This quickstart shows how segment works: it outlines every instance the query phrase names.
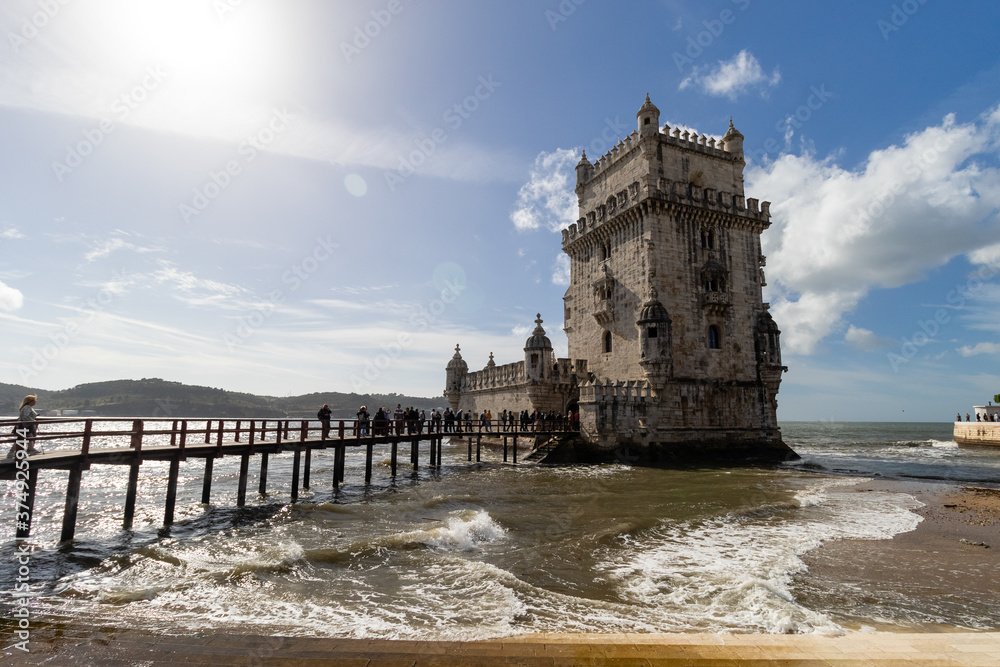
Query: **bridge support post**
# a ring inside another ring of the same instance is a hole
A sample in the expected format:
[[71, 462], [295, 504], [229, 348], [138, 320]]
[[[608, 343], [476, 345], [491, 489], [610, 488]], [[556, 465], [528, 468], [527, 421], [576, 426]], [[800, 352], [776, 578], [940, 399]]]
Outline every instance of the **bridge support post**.
[[429, 440], [429, 465], [433, 468], [436, 464], [436, 438], [432, 436]]
[[341, 479], [341, 452], [345, 445], [342, 441], [334, 445], [334, 457], [333, 480], [333, 487], [334, 491], [338, 490]]
[[517, 464], [518, 449], [517, 436], [516, 433], [513, 438], [513, 452], [512, 450], [513, 458], [513, 464]]
[[507, 464], [508, 458], [508, 437], [504, 435], [503, 442], [503, 462]]
[[311, 449], [307, 448], [305, 451], [305, 456], [303, 472], [303, 481], [302, 485], [304, 489], [310, 489], [310, 479], [311, 457]]
[[123, 525], [124, 529], [131, 530], [134, 517], [140, 461], [134, 459], [130, 466], [125, 505]]
[[370, 485], [372, 474], [373, 451], [374, 439], [367, 443], [366, 458], [365, 481], [365, 485]]
[[[17, 521], [16, 536], [17, 539], [25, 539], [29, 537], [33, 513], [33, 509], [37, 484], [38, 471], [38, 467], [30, 467], [28, 474], [28, 487], [26, 490], [26, 498], [24, 503], [25, 509], [26, 521]], [[18, 517], [23, 513], [18, 512]]]
[[210, 504], [210, 497], [214, 464], [214, 459], [210, 456], [205, 458], [205, 466], [203, 482], [202, 497], [201, 502], [206, 505]]
[[62, 530], [60, 542], [67, 542], [73, 539], [75, 532], [75, 526], [77, 515], [80, 487], [82, 476], [82, 467], [78, 465], [70, 469], [67, 488]]
[[301, 455], [301, 451], [296, 448], [294, 452], [293, 459], [292, 481], [291, 490], [291, 502], [295, 503], [298, 499], [299, 477], [300, 473]]
[[249, 459], [250, 455], [249, 451], [245, 451], [241, 456], [240, 469], [238, 487], [237, 506], [241, 507], [245, 506], [246, 500], [246, 494], [248, 477]]
[[468, 461], [471, 462], [472, 460], [472, 436], [470, 435], [468, 439]]
[[411, 457], [414, 470], [418, 469], [419, 463], [419, 440], [414, 439], [411, 443]]
[[174, 522], [174, 518], [179, 470], [179, 457], [175, 457], [170, 460], [168, 477], [168, 481], [163, 522], [164, 526], [170, 526]]
[[476, 462], [481, 462], [481, 444], [482, 434], [477, 435], [476, 444]]
[[398, 442], [393, 442], [391, 446], [391, 454], [390, 461], [391, 477], [395, 479], [397, 472]]
[[266, 496], [266, 486], [268, 466], [268, 462], [269, 452], [261, 452], [261, 461], [259, 483], [259, 494], [262, 496]]
[[345, 479], [346, 457], [346, 443], [341, 443], [339, 447], [339, 466], [338, 479], [339, 483], [343, 484]]

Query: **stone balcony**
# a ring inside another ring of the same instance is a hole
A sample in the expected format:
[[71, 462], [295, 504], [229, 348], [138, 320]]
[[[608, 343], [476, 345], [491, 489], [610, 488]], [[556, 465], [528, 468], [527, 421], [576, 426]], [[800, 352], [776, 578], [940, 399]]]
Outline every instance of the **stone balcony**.
[[725, 292], [704, 292], [700, 294], [700, 302], [702, 307], [714, 313], [721, 313], [732, 306], [732, 294]]

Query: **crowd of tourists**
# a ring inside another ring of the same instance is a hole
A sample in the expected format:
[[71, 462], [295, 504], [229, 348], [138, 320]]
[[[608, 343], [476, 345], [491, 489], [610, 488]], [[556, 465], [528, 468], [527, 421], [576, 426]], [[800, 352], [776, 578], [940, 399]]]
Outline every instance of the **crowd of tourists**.
[[358, 436], [419, 434], [428, 428], [428, 432], [469, 433], [476, 431], [489, 432], [539, 431], [579, 429], [579, 414], [575, 412], [571, 414], [524, 410], [518, 413], [504, 409], [495, 418], [490, 410], [484, 410], [478, 416], [468, 410], [432, 410], [429, 418], [425, 410], [419, 411], [412, 407], [404, 408], [399, 403], [394, 411], [379, 406], [373, 416], [365, 405], [357, 412]]
[[[981, 414], [977, 412], [975, 415], [975, 422], [1000, 422], [1000, 413], [986, 414]], [[966, 413], [965, 421], [970, 422], [970, 414]], [[961, 422], [962, 420], [960, 412], [957, 416], [956, 421]]]

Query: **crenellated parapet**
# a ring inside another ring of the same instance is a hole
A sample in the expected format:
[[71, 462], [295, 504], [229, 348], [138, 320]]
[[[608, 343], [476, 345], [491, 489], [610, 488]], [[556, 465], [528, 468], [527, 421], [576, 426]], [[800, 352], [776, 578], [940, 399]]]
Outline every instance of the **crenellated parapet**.
[[515, 387], [523, 384], [528, 380], [524, 361], [519, 361], [502, 365], [489, 366], [482, 370], [467, 373], [462, 380], [461, 387], [462, 392]]
[[770, 201], [761, 202], [755, 198], [747, 198], [743, 195], [663, 178], [657, 180], [657, 188], [645, 194], [641, 185], [637, 180], [582, 214], [578, 221], [562, 231], [562, 243], [564, 247], [605, 227], [610, 231], [618, 220], [627, 220], [639, 211], [636, 207], [645, 199], [692, 207], [719, 214], [719, 218], [740, 219], [757, 223], [762, 230], [770, 226]]
[[722, 213], [728, 213], [745, 217], [768, 224], [770, 220], [770, 202], [766, 201], [762, 202], [754, 198], [746, 198], [742, 195], [706, 187], [701, 187], [692, 183], [684, 183], [664, 178], [660, 178], [658, 182], [658, 189], [655, 195], [669, 202], [701, 207]]

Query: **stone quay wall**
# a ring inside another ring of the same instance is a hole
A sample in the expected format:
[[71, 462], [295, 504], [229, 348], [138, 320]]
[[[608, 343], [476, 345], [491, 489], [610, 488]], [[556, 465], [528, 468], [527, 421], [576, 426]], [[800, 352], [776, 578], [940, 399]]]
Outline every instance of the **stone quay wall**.
[[954, 440], [960, 444], [987, 445], [1000, 447], [1000, 423], [976, 422], [956, 422], [954, 425]]

